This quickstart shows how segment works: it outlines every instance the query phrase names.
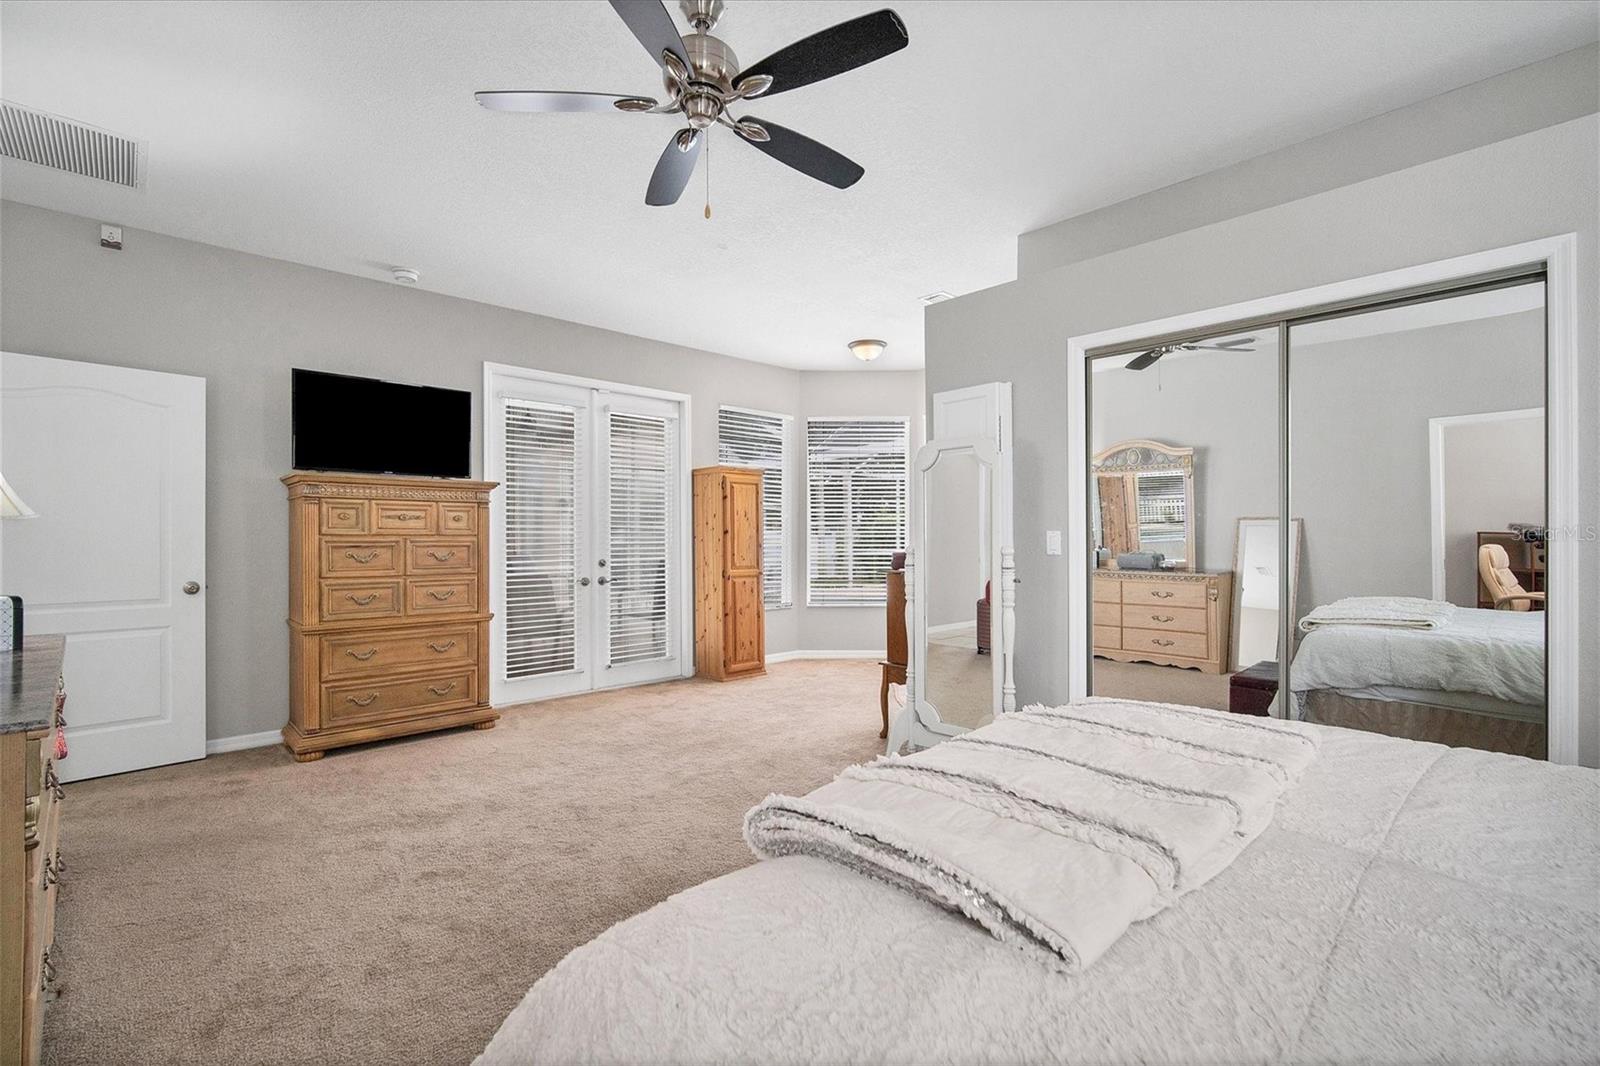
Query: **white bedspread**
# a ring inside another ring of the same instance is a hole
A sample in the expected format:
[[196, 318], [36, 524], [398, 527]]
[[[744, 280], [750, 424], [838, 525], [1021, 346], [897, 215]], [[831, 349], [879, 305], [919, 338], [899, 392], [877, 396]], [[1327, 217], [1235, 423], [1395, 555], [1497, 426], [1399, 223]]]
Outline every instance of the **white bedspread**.
[[1542, 706], [1545, 702], [1545, 620], [1542, 612], [1519, 612], [1456, 608], [1447, 624], [1436, 629], [1412, 629], [1387, 626], [1340, 625], [1316, 628], [1303, 636], [1290, 668], [1290, 686], [1295, 693], [1318, 689], [1404, 688], [1445, 692], [1472, 692], [1519, 704]]
[[1304, 727], [1218, 712], [1102, 697], [1059, 708], [1033, 707], [909, 757], [889, 757], [850, 769], [806, 797], [772, 795], [748, 814], [745, 832], [753, 851], [765, 858], [799, 854], [822, 857], [965, 914], [1000, 939], [1041, 954], [1047, 963], [1075, 972], [1091, 965], [1136, 920], [1146, 919], [1224, 870], [1269, 823], [1277, 802], [1315, 759], [1318, 738]]
[[1457, 608], [1448, 602], [1411, 597], [1376, 596], [1372, 597], [1348, 597], [1315, 607], [1298, 624], [1303, 633], [1326, 626], [1359, 625], [1422, 629], [1436, 629], [1449, 623]]
[[1595, 1062], [1600, 1043], [1600, 773], [1312, 725], [1322, 738], [1321, 753], [1261, 836], [1208, 885], [1127, 932], [1084, 974], [1064, 975], [997, 941], [966, 918], [823, 860], [800, 856], [760, 862], [677, 895], [572, 953], [533, 987], [478, 1060], [482, 1066], [518, 1063], [1133, 1063]]

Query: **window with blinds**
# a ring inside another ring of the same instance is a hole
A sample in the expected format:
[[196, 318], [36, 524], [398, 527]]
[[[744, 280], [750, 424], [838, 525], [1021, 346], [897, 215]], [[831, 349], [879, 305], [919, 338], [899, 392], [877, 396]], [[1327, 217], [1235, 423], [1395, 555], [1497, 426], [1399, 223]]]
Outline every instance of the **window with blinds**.
[[789, 568], [787, 564], [788, 528], [788, 441], [791, 416], [721, 406], [719, 410], [718, 443], [720, 464], [755, 468], [762, 471], [762, 540], [763, 604], [769, 608], [790, 607], [793, 602]]
[[577, 409], [508, 398], [504, 410], [505, 610], [505, 676], [519, 679], [577, 669], [578, 625], [575, 601], [579, 546], [578, 532], [581, 420]]
[[818, 606], [880, 605], [886, 602], [885, 578], [894, 552], [904, 548], [907, 524], [909, 429], [908, 420], [883, 418], [831, 419], [808, 419], [806, 431], [807, 511], [807, 604]]
[[1136, 478], [1138, 533], [1137, 543], [1142, 551], [1161, 551], [1168, 558], [1183, 563], [1187, 539], [1187, 527], [1185, 479], [1182, 473], [1140, 473]]
[[676, 443], [675, 420], [612, 412], [608, 419], [608, 546], [606, 574], [609, 580], [609, 665], [616, 666], [670, 657], [669, 568], [671, 564]]

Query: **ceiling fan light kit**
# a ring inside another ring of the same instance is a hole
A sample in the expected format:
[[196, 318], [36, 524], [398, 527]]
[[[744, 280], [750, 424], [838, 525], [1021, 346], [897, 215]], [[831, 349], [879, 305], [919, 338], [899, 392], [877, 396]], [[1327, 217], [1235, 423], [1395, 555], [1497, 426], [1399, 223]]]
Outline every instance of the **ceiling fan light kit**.
[[474, 94], [480, 105], [491, 110], [533, 112], [620, 111], [626, 113], [681, 114], [688, 126], [674, 134], [658, 161], [647, 187], [646, 203], [655, 207], [676, 203], [692, 175], [711, 125], [723, 125], [765, 154], [813, 178], [842, 190], [861, 179], [864, 169], [845, 156], [809, 138], [770, 121], [729, 113], [730, 104], [768, 97], [849, 71], [903, 49], [908, 42], [907, 30], [897, 14], [888, 8], [852, 19], [795, 42], [747, 68], [741, 68], [732, 47], [712, 33], [725, 9], [724, 0], [680, 0], [680, 10], [694, 31], [682, 36], [662, 0], [609, 0], [612, 7], [660, 68], [666, 102], [643, 96], [580, 92], [520, 91], [482, 91]]
[[880, 356], [887, 347], [887, 343], [879, 339], [859, 339], [849, 342], [847, 346], [857, 359], [863, 362], [871, 362]]

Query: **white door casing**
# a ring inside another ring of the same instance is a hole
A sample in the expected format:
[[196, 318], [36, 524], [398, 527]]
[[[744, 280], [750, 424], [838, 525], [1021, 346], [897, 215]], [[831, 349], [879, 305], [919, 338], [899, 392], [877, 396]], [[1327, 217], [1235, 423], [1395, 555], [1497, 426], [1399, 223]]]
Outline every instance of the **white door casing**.
[[0, 357], [0, 455], [7, 478], [40, 517], [4, 523], [3, 542], [5, 592], [24, 597], [26, 633], [65, 633], [69, 756], [61, 765], [64, 780], [83, 779], [204, 757], [206, 740], [205, 545], [205, 379], [76, 361], [7, 353]]
[[689, 552], [688, 396], [515, 367], [485, 363], [485, 470], [487, 479], [501, 482], [491, 498], [491, 529], [497, 561], [491, 582], [492, 624], [491, 703], [498, 706], [690, 675], [693, 671]]

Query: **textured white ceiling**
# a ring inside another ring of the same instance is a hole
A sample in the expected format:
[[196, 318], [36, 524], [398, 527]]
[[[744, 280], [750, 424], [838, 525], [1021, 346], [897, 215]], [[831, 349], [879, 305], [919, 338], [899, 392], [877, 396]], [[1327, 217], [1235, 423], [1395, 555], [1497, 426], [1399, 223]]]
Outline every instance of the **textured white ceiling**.
[[[420, 269], [424, 288], [785, 366], [848, 369], [859, 365], [843, 344], [862, 335], [891, 342], [874, 370], [922, 365], [922, 294], [942, 289], [959, 294], [1012, 279], [1017, 233], [1201, 173], [1595, 40], [1595, 0], [1536, 3], [1019, 3], [894, 1], [911, 35], [908, 49], [866, 68], [748, 107], [856, 158], [867, 177], [844, 193], [809, 180], [718, 131], [711, 141], [712, 221], [702, 219], [703, 175], [675, 208], [645, 208], [642, 195], [653, 163], [676, 125], [669, 116], [511, 115], [480, 110], [470, 96], [478, 88], [549, 88], [660, 95], [653, 64], [608, 6], [597, 1], [530, 3], [42, 3], [8, 0], [0, 8], [0, 88], [5, 98], [149, 141], [148, 186], [135, 192], [6, 160], [0, 173], [6, 198], [338, 271], [383, 278], [392, 264]], [[880, 5], [852, 0], [732, 0], [718, 32], [748, 65], [790, 41]]]

